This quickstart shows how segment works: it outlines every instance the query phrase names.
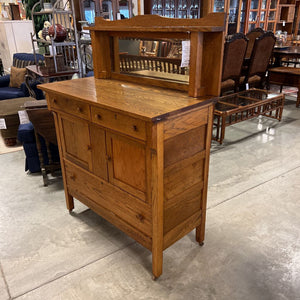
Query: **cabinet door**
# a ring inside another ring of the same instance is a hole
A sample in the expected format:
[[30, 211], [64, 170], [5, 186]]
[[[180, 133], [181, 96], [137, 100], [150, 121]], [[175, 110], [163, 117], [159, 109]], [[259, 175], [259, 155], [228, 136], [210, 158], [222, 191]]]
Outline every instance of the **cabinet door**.
[[108, 159], [109, 181], [113, 184], [143, 200], [146, 201], [146, 147], [144, 143], [136, 141], [132, 139], [107, 132], [107, 149]]
[[64, 157], [69, 160], [77, 164], [86, 169], [91, 170], [92, 165], [91, 154], [91, 147], [90, 140], [89, 127], [88, 122], [79, 118], [72, 117], [64, 115], [60, 117], [60, 124], [62, 132], [63, 137], [63, 145]]

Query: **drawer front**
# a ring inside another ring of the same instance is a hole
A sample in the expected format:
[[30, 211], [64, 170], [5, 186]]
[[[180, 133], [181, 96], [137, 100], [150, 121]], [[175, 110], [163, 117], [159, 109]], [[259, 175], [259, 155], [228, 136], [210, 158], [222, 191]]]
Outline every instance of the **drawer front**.
[[75, 100], [62, 97], [60, 97], [54, 96], [50, 98], [50, 104], [52, 109], [54, 110], [58, 110], [80, 117], [89, 120], [90, 118], [90, 112], [89, 105], [80, 101]]
[[103, 126], [120, 132], [131, 136], [139, 139], [146, 140], [146, 125], [145, 121], [138, 119], [122, 114], [107, 110], [102, 108], [92, 107], [91, 109], [92, 117], [92, 121], [95, 123]]
[[150, 237], [152, 236], [152, 228], [151, 221], [152, 223], [151, 207], [141, 202], [141, 201], [125, 192], [110, 184], [105, 181], [100, 179], [88, 172], [66, 161], [65, 160], [66, 179], [69, 192], [72, 196], [72, 192], [77, 195], [82, 195], [82, 197], [87, 198], [108, 211], [111, 214], [116, 215], [136, 229]]

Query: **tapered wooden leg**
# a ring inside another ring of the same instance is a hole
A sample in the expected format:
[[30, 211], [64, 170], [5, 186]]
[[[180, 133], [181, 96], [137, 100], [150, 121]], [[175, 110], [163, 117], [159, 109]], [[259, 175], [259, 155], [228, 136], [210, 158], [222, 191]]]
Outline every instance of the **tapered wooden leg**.
[[202, 228], [202, 224], [196, 227], [196, 241], [200, 244], [198, 245], [203, 246], [204, 244], [205, 228], [206, 227]]
[[161, 250], [157, 249], [155, 250], [157, 251], [153, 252], [154, 248], [152, 251], [152, 268], [153, 280], [155, 280], [162, 274], [163, 258], [163, 252], [161, 248]]
[[66, 192], [65, 191], [66, 200], [66, 204], [67, 208], [69, 211], [70, 213], [74, 208], [74, 200], [72, 196]]

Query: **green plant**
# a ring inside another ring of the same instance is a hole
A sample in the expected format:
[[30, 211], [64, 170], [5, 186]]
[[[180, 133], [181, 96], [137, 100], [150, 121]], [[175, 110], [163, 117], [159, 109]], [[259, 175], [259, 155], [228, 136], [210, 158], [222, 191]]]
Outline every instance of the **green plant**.
[[[38, 32], [43, 29], [44, 23], [45, 21], [49, 21], [49, 19], [47, 15], [36, 15], [32, 17], [34, 17], [35, 30], [36, 36]], [[31, 19], [31, 13], [34, 5], [38, 2], [41, 2], [38, 0], [22, 0], [22, 2], [24, 6], [26, 14], [26, 18], [29, 19]], [[35, 11], [39, 11], [42, 9], [41, 5], [37, 5], [35, 9]]]

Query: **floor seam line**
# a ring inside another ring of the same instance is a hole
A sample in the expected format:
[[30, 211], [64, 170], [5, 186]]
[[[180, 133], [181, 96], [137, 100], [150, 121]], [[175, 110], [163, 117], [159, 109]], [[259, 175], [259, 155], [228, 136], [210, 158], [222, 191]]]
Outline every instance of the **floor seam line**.
[[2, 275], [5, 286], [10, 300], [11, 299], [12, 299], [9, 288], [8, 284], [6, 280], [5, 276], [1, 262], [0, 263], [0, 271]]
[[128, 247], [132, 245], [137, 242], [133, 242], [125, 246], [110, 253], [100, 258], [94, 260], [80, 267], [58, 277], [43, 283], [38, 286], [27, 291], [21, 294], [14, 297], [9, 298], [11, 299], [16, 299], [27, 294], [40, 288], [46, 285], [62, 278], [66, 276], [84, 268], [92, 264], [110, 256], [118, 252], [119, 251], [123, 250]]
[[231, 197], [226, 199], [223, 201], [215, 205], [208, 207], [207, 210], [213, 209], [214, 208], [218, 206], [235, 198], [253, 189], [271, 181], [277, 178], [295, 170], [299, 168], [300, 168], [300, 166], [298, 166], [294, 168], [280, 174], [268, 180], [254, 186], [247, 189], [246, 190]]

